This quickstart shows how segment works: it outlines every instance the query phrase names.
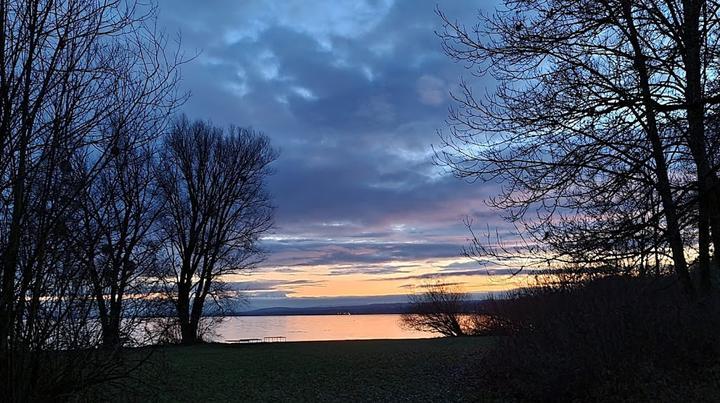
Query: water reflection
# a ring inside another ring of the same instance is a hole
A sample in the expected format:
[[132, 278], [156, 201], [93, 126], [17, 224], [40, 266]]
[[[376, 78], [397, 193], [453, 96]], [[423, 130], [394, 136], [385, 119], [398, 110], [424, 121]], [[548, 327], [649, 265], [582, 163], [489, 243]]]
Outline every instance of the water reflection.
[[399, 323], [400, 315], [394, 314], [385, 314], [381, 315], [312, 315], [227, 317], [217, 329], [217, 341], [222, 341], [242, 339], [261, 339], [265, 337], [284, 336], [289, 341], [350, 340], [369, 339], [394, 339], [417, 338], [429, 338], [439, 336], [434, 333], [416, 331], [402, 328]]

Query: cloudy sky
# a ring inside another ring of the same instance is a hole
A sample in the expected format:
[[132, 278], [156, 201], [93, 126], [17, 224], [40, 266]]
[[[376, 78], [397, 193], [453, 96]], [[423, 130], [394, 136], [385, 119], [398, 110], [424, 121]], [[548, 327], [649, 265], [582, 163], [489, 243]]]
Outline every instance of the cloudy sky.
[[[212, 120], [215, 124], [249, 126], [268, 134], [281, 154], [268, 185], [277, 206], [276, 228], [263, 242], [269, 253], [267, 262], [248, 276], [236, 276], [227, 280], [254, 297], [294, 298], [403, 295], [433, 275], [464, 286], [468, 291], [478, 292], [510, 288], [516, 280], [501, 276], [488, 277], [488, 270], [462, 258], [461, 250], [469, 235], [461, 220], [469, 216], [480, 227], [501, 225], [497, 214], [482, 203], [493, 191], [493, 185], [469, 184], [456, 179], [432, 163], [432, 145], [438, 143], [436, 130], [444, 128], [450, 93], [462, 75], [468, 75], [463, 66], [453, 63], [442, 52], [435, 31], [441, 25], [434, 11], [436, 2], [408, 0], [292, 1], [224, 1], [164, 0], [160, 2], [160, 22], [170, 34], [180, 32], [186, 55], [199, 54], [183, 68], [183, 89], [192, 93], [183, 110], [191, 117]], [[451, 1], [438, 6], [449, 15], [472, 24], [477, 8], [492, 9], [492, 3]]]

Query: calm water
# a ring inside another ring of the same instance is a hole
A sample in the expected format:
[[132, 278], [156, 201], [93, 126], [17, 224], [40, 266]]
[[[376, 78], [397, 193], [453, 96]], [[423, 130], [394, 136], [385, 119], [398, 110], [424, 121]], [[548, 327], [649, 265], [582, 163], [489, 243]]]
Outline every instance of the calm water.
[[385, 314], [381, 315], [320, 315], [228, 317], [221, 324], [217, 330], [219, 341], [268, 337], [275, 336], [284, 336], [290, 341], [337, 340], [378, 339], [429, 338], [439, 336], [433, 333], [410, 330], [402, 328], [399, 323], [400, 315], [394, 314]]

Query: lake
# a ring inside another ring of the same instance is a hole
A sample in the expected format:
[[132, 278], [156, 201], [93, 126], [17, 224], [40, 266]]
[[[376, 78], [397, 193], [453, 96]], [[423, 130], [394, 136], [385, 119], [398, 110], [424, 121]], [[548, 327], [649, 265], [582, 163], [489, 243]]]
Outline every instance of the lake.
[[286, 337], [288, 341], [356, 340], [365, 339], [413, 339], [439, 337], [436, 333], [418, 331], [406, 329], [400, 326], [400, 314], [374, 314], [372, 315], [304, 315], [282, 316], [245, 316], [227, 317], [217, 328], [217, 341], [224, 341], [242, 339], [261, 339], [265, 337]]

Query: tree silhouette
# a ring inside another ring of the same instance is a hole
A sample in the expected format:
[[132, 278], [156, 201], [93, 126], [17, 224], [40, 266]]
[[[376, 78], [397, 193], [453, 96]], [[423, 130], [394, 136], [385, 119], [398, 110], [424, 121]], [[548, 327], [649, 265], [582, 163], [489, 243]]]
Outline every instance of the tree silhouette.
[[469, 295], [447, 284], [438, 281], [425, 285], [423, 292], [410, 295], [411, 308], [409, 312], [401, 315], [401, 322], [403, 326], [416, 330], [434, 332], [445, 336], [454, 337], [467, 335], [467, 329], [463, 325], [462, 314], [468, 310]]
[[[668, 254], [684, 290], [692, 296], [695, 292], [688, 270], [686, 247], [694, 244], [699, 252], [698, 264], [702, 273], [709, 273], [711, 234], [716, 252], [718, 248], [717, 157], [708, 153], [717, 149], [717, 137], [704, 130], [714, 114], [709, 106], [717, 104], [717, 87], [713, 84], [717, 63], [718, 2], [706, 1], [665, 2], [618, 0], [583, 1], [506, 1], [506, 8], [493, 15], [481, 15], [479, 23], [470, 29], [438, 12], [445, 24], [440, 34], [447, 54], [479, 75], [489, 75], [499, 83], [494, 94], [479, 98], [472, 83], [463, 82], [450, 117], [450, 131], [442, 136], [443, 146], [438, 152], [439, 161], [450, 166], [458, 177], [504, 181], [503, 191], [491, 204], [509, 211], [508, 218], [530, 237], [528, 245], [561, 245], [568, 228], [580, 233], [586, 229], [594, 236], [618, 239], [605, 245], [622, 245], [652, 225], [661, 238], [643, 247], [643, 254]], [[547, 249], [549, 253], [567, 257], [568, 250]], [[603, 232], [596, 224], [589, 217], [608, 224]]]
[[[175, 93], [180, 56], [169, 51], [167, 40], [155, 27], [156, 10], [153, 6], [129, 1], [89, 1], [47, 2], [30, 0], [4, 1], [0, 2], [0, 360], [0, 382], [5, 400], [38, 400], [80, 390], [109, 377], [109, 373], [122, 367], [116, 362], [93, 354], [91, 348], [99, 343], [92, 318], [95, 307], [81, 244], [83, 212], [82, 196], [101, 172], [121, 155], [119, 131], [105, 129], [119, 120], [132, 127], [161, 128], [164, 120], [183, 99]], [[60, 349], [74, 352], [61, 355], [56, 352]]]
[[276, 159], [277, 153], [271, 148], [268, 138], [250, 130], [231, 127], [226, 131], [201, 121], [191, 122], [183, 116], [174, 123], [162, 146], [157, 174], [164, 206], [162, 228], [168, 241], [165, 247], [169, 272], [167, 278], [171, 298], [175, 306], [183, 344], [190, 344], [199, 340], [198, 330], [208, 296], [216, 303], [225, 295], [221, 287], [223, 275], [239, 272], [251, 268], [262, 260], [263, 256], [257, 244], [259, 237], [270, 229], [273, 223], [273, 208], [265, 189], [265, 180], [270, 171], [269, 165]]

